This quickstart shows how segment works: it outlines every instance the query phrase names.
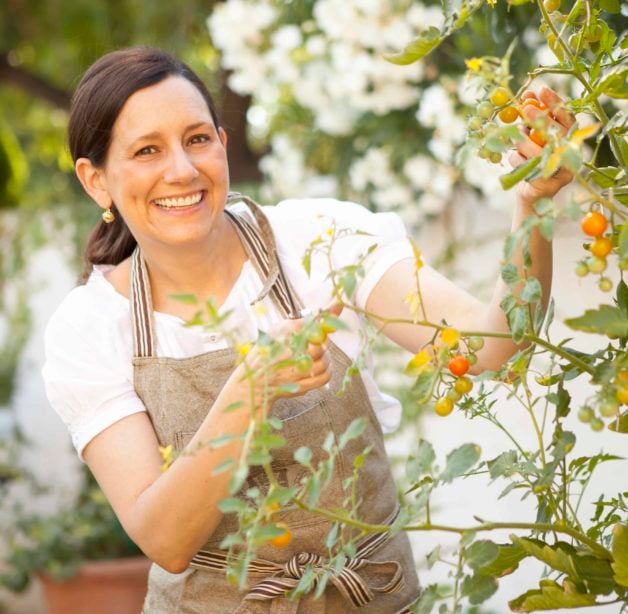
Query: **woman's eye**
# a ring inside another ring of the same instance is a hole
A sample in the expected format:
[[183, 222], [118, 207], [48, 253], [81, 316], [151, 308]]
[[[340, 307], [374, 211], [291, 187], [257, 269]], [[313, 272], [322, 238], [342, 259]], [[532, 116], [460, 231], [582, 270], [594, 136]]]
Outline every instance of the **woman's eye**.
[[190, 143], [193, 144], [203, 143], [208, 142], [211, 140], [211, 136], [207, 134], [197, 134], [190, 138]]
[[147, 155], [152, 154], [156, 152], [156, 148], [153, 146], [146, 146], [137, 151], [135, 154], [137, 156]]

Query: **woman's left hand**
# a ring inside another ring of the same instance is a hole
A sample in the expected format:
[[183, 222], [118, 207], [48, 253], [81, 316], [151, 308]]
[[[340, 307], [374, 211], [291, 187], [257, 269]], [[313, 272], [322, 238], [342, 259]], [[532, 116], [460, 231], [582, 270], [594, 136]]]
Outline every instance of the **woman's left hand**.
[[[522, 111], [524, 118], [530, 122], [533, 122], [544, 114], [550, 113], [547, 119], [549, 131], [555, 125], [564, 135], [575, 124], [576, 120], [574, 116], [567, 108], [563, 101], [553, 90], [546, 86], [542, 86], [537, 96], [530, 89], [523, 93], [522, 97], [536, 97], [548, 110], [543, 110], [531, 105], [525, 106]], [[519, 202], [529, 207], [542, 198], [551, 198], [564, 186], [572, 181], [573, 176], [565, 167], [560, 167], [556, 173], [548, 178], [540, 178], [529, 182], [524, 180], [518, 184], [517, 191]], [[508, 160], [514, 168], [529, 159], [542, 154], [543, 148], [530, 139], [528, 128], [522, 126], [521, 128], [524, 139], [516, 144], [516, 150], [512, 150], [508, 155]]]

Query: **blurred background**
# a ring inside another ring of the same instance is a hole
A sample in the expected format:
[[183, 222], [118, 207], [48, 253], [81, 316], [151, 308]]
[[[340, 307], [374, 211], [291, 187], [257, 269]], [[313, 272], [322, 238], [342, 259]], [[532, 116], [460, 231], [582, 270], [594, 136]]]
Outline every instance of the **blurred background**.
[[[501, 58], [515, 37], [518, 42], [511, 66], [515, 91], [530, 68], [553, 61], [539, 31], [534, 4], [511, 10], [504, 2], [476, 14], [471, 23], [419, 63], [403, 67], [389, 64], [382, 55], [397, 51], [421, 31], [444, 22], [440, 3], [399, 0], [279, 0], [218, 2], [191, 0], [168, 3], [69, 0], [5, 0], [0, 6], [0, 398], [0, 560], [10, 552], [10, 539], [20, 527], [39, 553], [21, 561], [21, 570], [36, 569], [38, 556], [55, 561], [62, 576], [77, 565], [79, 545], [92, 539], [97, 551], [107, 530], [118, 531], [78, 462], [64, 426], [47, 404], [41, 379], [44, 325], [56, 306], [77, 281], [83, 242], [100, 213], [75, 180], [65, 142], [70, 97], [83, 71], [101, 54], [123, 46], [146, 44], [171, 50], [201, 75], [215, 95], [228, 136], [232, 186], [268, 205], [287, 197], [330, 196], [357, 201], [372, 210], [398, 212], [430, 264], [481, 298], [489, 300], [499, 269], [502, 240], [510, 226], [514, 194], [502, 191], [498, 178], [508, 167], [470, 156], [462, 166], [455, 154], [465, 138], [466, 122], [478, 95], [464, 78], [465, 58], [490, 54]], [[457, 444], [473, 441], [480, 444], [487, 459], [508, 448], [503, 435], [455, 413], [446, 419], [421, 414], [406, 400], [403, 427], [390, 440], [391, 452], [408, 451], [420, 435], [430, 440], [441, 458]], [[557, 318], [553, 330], [557, 339], [571, 335], [561, 321], [603, 301], [594, 280], [576, 278], [572, 271], [582, 249], [576, 224], [564, 223], [557, 228], [555, 294]], [[469, 525], [474, 514], [490, 520], [530, 518], [534, 505], [511, 498], [496, 500], [501, 487], [478, 479], [441, 496], [435, 514], [444, 524]], [[384, 389], [401, 395], [410, 382], [402, 373], [407, 356], [383, 344], [378, 350], [378, 378]], [[40, 581], [34, 580], [21, 594], [0, 587], [0, 612], [37, 614], [44, 611]], [[502, 581], [499, 592], [477, 612], [507, 612], [507, 601], [535, 582], [540, 570], [532, 565]], [[435, 533], [415, 538], [417, 564], [424, 582], [447, 581], [447, 569], [426, 569], [425, 556], [439, 542], [445, 550], [453, 541]], [[593, 432], [574, 421], [581, 453], [622, 452], [618, 434]], [[525, 437], [531, 430], [520, 407], [501, 394], [503, 420]], [[602, 468], [587, 500], [590, 505], [619, 473], [619, 461]], [[6, 586], [23, 589], [33, 575], [0, 565]], [[601, 343], [594, 335], [578, 336], [571, 345], [590, 350]], [[567, 97], [577, 85], [557, 78], [546, 82]], [[586, 383], [577, 381], [570, 393], [587, 397]], [[572, 198], [568, 188], [559, 198]]]

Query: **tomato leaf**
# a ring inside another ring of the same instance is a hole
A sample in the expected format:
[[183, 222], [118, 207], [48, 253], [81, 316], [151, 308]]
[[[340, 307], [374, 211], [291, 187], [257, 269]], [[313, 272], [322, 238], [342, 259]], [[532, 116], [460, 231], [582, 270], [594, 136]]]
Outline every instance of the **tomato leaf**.
[[517, 545], [508, 543], [509, 544], [498, 544], [498, 553], [495, 559], [488, 564], [483, 566], [480, 570], [483, 575], [489, 575], [495, 577], [502, 577], [513, 573], [518, 567], [520, 561], [528, 556], [526, 552]]
[[399, 65], [407, 65], [415, 62], [421, 59], [428, 54], [445, 39], [438, 27], [430, 26], [427, 30], [423, 31], [419, 36], [405, 46], [401, 52], [393, 54], [384, 55], [384, 58], [391, 63]]
[[608, 305], [602, 305], [596, 310], [586, 310], [583, 315], [575, 318], [566, 319], [565, 323], [573, 329], [591, 333], [596, 333], [621, 337], [628, 337], [628, 315], [619, 308]]
[[491, 563], [497, 558], [499, 551], [498, 545], [489, 540], [478, 540], [471, 544], [465, 551], [465, 562], [476, 572], [482, 567]]
[[511, 610], [515, 612], [529, 612], [543, 610], [552, 610], [562, 608], [572, 608], [590, 605], [594, 605], [596, 602], [594, 595], [576, 593], [567, 593], [559, 586], [542, 586], [539, 590], [535, 589], [528, 591], [515, 599], [508, 602]]
[[518, 166], [510, 172], [499, 177], [500, 181], [504, 190], [508, 190], [527, 177], [531, 174], [541, 161], [541, 156], [532, 158]]
[[491, 576], [487, 576], [477, 573], [470, 576], [465, 576], [462, 582], [461, 589], [462, 595], [468, 597], [470, 604], [476, 605], [482, 603], [494, 594], [498, 588], [498, 584], [495, 578]]
[[463, 445], [449, 453], [446, 459], [446, 466], [440, 477], [443, 481], [448, 482], [462, 475], [472, 468], [476, 464], [480, 457], [481, 449], [477, 444], [468, 443]]

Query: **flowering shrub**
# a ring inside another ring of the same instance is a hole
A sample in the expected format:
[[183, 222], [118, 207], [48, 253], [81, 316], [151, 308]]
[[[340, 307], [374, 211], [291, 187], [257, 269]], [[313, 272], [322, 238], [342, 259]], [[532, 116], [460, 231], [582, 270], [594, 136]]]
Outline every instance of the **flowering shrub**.
[[[461, 612], [464, 604], [478, 605], [495, 593], [501, 576], [515, 572], [523, 559], [530, 557], [545, 563], [549, 573], [508, 604], [513, 611], [532, 611], [626, 602], [628, 594], [628, 529], [625, 493], [606, 493], [597, 501], [593, 518], [583, 520], [579, 504], [597, 466], [620, 458], [609, 454], [576, 457], [577, 435], [564, 426], [571, 411], [594, 431], [628, 432], [628, 356], [628, 288], [622, 278], [628, 264], [626, 115], [620, 108], [625, 95], [627, 37], [612, 23], [621, 6], [614, 0], [569, 3], [551, 0], [531, 6], [490, 6], [474, 0], [446, 6], [444, 18], [418, 3], [399, 2], [392, 8], [370, 1], [295, 3], [232, 1], [218, 6], [209, 23], [215, 43], [223, 49], [235, 90], [255, 94], [251, 116], [256, 138], [269, 138], [278, 149], [262, 162], [273, 190], [336, 190], [367, 197], [374, 207], [404, 211], [399, 203], [414, 203], [426, 213], [437, 213], [462, 175], [484, 187], [476, 167], [492, 169], [507, 192], [525, 180], [550, 176], [561, 166], [570, 170], [578, 187], [565, 205], [546, 199], [536, 202], [535, 211], [505, 242], [501, 276], [511, 290], [502, 303], [511, 333], [460, 330], [424, 311], [421, 293], [422, 254], [416, 249], [416, 291], [408, 297], [413, 322], [434, 329], [433, 339], [410, 360], [405, 371], [414, 379], [410, 393], [416, 406], [433, 409], [442, 417], [459, 410], [471, 419], [486, 421], [505, 433], [513, 445], [491, 459], [481, 459], [480, 446], [470, 443], [450, 451], [441, 467], [431, 444], [421, 439], [406, 462], [407, 486], [393, 531], [444, 531], [461, 535], [454, 561], [447, 560], [437, 547], [428, 557], [429, 566], [444, 561], [453, 564], [449, 586], [428, 585], [415, 610], [429, 613], [440, 600], [440, 612]], [[339, 527], [352, 527], [361, 535], [388, 529], [363, 523], [351, 497], [351, 480], [346, 484], [347, 500], [343, 509], [326, 510], [317, 505], [340, 450], [363, 428], [358, 419], [337, 442], [332, 436], [325, 441], [326, 460], [314, 466], [306, 446], [294, 456], [307, 472], [298, 487], [284, 488], [272, 477], [272, 450], [282, 446], [281, 423], [266, 412], [260, 422], [254, 420], [232, 482], [232, 498], [222, 503], [223, 511], [238, 514], [240, 529], [223, 544], [237, 554], [229, 573], [241, 583], [258, 544], [286, 535], [290, 528], [273, 521], [279, 511], [302, 508], [333, 523], [327, 542], [332, 557], [323, 565], [311, 568], [297, 584], [294, 594], [323, 588], [355, 546], [355, 540], [339, 540]], [[556, 222], [564, 217], [580, 220], [584, 240], [583, 255], [573, 274], [597, 276], [602, 305], [564, 323], [572, 329], [602, 335], [603, 345], [591, 353], [572, 349], [569, 340], [552, 338], [553, 305], [543, 314], [540, 282], [530, 275], [529, 235], [537, 228], [546, 239], [552, 239]], [[481, 471], [505, 484], [502, 497], [529, 496], [536, 500], [536, 516], [528, 522], [479, 522], [467, 528], [437, 524], [430, 503], [437, 488]], [[478, 32], [485, 24], [498, 22], [508, 8], [513, 25], [534, 16], [539, 30], [521, 29], [522, 40], [498, 53], [473, 53], [471, 45], [461, 50], [466, 28]], [[506, 387], [527, 413], [537, 446], [531, 450], [501, 423], [487, 379]], [[510, 335], [522, 348], [501, 370], [470, 378], [467, 373], [487, 338]], [[310, 337], [340, 323], [324, 314], [306, 319], [304, 328], [288, 340], [261, 337], [270, 368], [287, 343], [296, 366]], [[523, 129], [543, 150], [508, 173], [500, 166], [504, 154], [521, 137]], [[571, 95], [567, 104], [547, 107], [526, 89], [559, 76]], [[330, 273], [336, 298], [351, 309], [350, 297], [362, 264]], [[465, 79], [440, 74], [431, 58], [447, 56], [447, 51], [467, 60]], [[254, 489], [238, 494], [252, 464], [262, 464], [269, 477], [269, 490]], [[579, 113], [582, 121], [565, 134], [555, 130], [552, 118], [567, 111]], [[310, 246], [303, 263], [306, 269], [313, 253], [328, 253], [340, 229]], [[581, 378], [589, 381], [587, 399], [571, 398], [568, 382]], [[515, 92], [512, 69], [516, 61], [525, 64], [526, 79]], [[498, 528], [514, 531], [505, 543], [487, 539]], [[369, 338], [372, 342], [387, 320], [364, 312], [379, 325]], [[205, 316], [211, 326], [220, 325], [211, 311]], [[252, 383], [264, 373], [263, 369], [249, 372]], [[542, 64], [528, 73], [532, 55]], [[523, 254], [523, 268], [514, 263], [515, 253]], [[531, 51], [540, 38], [545, 42], [538, 53]], [[320, 174], [330, 176], [323, 185], [314, 181]], [[544, 356], [547, 368], [538, 366], [537, 356]], [[416, 153], [421, 142], [428, 142], [427, 150]], [[356, 476], [364, 458], [355, 458]], [[385, 57], [400, 68], [382, 65]], [[278, 177], [293, 168], [293, 178]]]

